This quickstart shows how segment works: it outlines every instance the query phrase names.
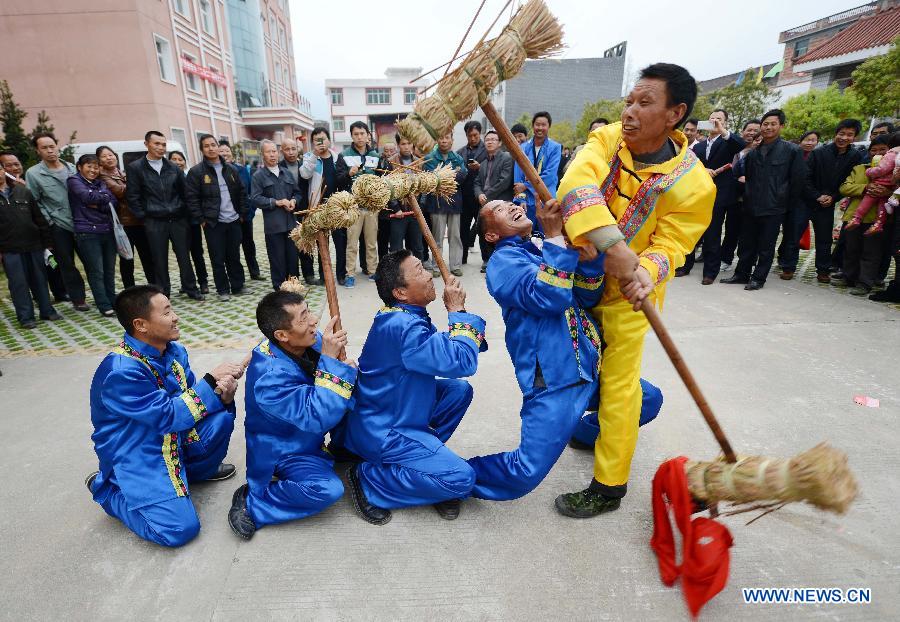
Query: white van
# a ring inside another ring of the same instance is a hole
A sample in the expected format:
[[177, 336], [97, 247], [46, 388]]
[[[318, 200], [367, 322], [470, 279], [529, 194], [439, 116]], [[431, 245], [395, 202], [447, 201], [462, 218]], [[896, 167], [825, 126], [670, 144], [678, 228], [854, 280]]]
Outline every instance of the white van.
[[[103, 146], [107, 146], [113, 150], [119, 157], [120, 167], [124, 170], [129, 163], [146, 155], [146, 149], [143, 140], [133, 140], [129, 141], [118, 141], [83, 143], [74, 143], [71, 145], [74, 149], [73, 154], [73, 162], [77, 162], [78, 158], [82, 155], [87, 154], [94, 154], [97, 148]], [[184, 154], [188, 162], [188, 169], [191, 165], [184, 147], [180, 143], [167, 139], [167, 155], [174, 151], [179, 151]]]

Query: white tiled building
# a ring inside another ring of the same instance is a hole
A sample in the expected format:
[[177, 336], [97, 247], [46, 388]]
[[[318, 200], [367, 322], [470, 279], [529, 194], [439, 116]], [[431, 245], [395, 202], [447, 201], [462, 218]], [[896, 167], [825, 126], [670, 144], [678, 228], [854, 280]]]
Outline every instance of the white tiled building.
[[349, 129], [353, 121], [364, 121], [372, 131], [374, 140], [380, 145], [394, 140], [394, 123], [411, 112], [419, 91], [429, 83], [429, 79], [422, 79], [410, 84], [411, 80], [422, 73], [420, 66], [411, 68], [388, 68], [385, 72], [385, 77], [376, 79], [325, 79], [325, 85], [330, 104], [330, 119], [332, 131], [332, 142], [336, 148], [342, 148], [352, 144]]

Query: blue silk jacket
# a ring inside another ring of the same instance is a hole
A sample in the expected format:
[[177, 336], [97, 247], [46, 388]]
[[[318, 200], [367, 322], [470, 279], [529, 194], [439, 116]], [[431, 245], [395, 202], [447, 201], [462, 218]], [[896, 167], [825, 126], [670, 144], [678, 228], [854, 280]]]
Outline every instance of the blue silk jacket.
[[598, 378], [600, 339], [597, 330], [585, 308], [591, 308], [599, 302], [603, 289], [603, 254], [593, 261], [579, 264], [577, 252], [545, 241], [541, 251], [533, 243], [514, 236], [499, 240], [487, 266], [487, 286], [489, 292], [501, 307], [506, 329], [505, 338], [521, 390], [525, 394], [535, 386], [536, 369], [539, 364], [545, 386], [549, 388], [562, 387]]
[[[338, 424], [353, 403], [351, 396], [357, 376], [357, 369], [326, 355], [321, 355], [313, 375], [308, 373], [279, 347], [265, 339], [253, 351], [246, 378], [245, 405], [245, 429], [247, 453], [247, 477], [249, 486], [254, 493], [261, 494], [268, 485], [279, 461], [286, 455], [317, 454], [328, 457], [322, 448], [325, 433]], [[321, 335], [317, 335], [314, 351], [321, 352]]]
[[124, 494], [129, 510], [187, 495], [189, 490], [182, 457], [192, 443], [201, 442], [193, 426], [207, 416], [234, 416], [233, 412], [228, 412], [210, 385], [202, 379], [198, 382], [190, 368], [186, 349], [177, 342], [170, 342], [162, 355], [153, 347], [125, 334], [123, 342], [104, 358], [94, 375], [90, 391], [91, 418], [94, 428], [92, 438], [99, 461], [102, 476], [118, 486]]
[[436, 378], [464, 378], [476, 373], [479, 352], [488, 349], [484, 338], [485, 320], [473, 314], [460, 312], [449, 313], [449, 332], [438, 332], [424, 307], [399, 304], [379, 311], [375, 317], [360, 357], [355, 409], [348, 415], [338, 437], [345, 447], [373, 463], [380, 463], [383, 443], [391, 429], [422, 444], [432, 451], [437, 451], [442, 444], [428, 425], [436, 400]]

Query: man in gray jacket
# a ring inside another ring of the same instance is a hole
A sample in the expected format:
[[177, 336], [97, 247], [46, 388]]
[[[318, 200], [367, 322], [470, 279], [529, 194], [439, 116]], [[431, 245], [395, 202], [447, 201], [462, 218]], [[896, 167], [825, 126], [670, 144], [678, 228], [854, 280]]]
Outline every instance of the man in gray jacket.
[[75, 309], [86, 312], [89, 308], [85, 302], [85, 287], [83, 278], [75, 265], [75, 254], [76, 250], [73, 219], [68, 199], [67, 178], [76, 174], [76, 170], [73, 165], [60, 159], [60, 155], [56, 138], [52, 133], [39, 133], [32, 138], [32, 143], [42, 161], [27, 170], [25, 176], [26, 184], [50, 226], [54, 249], [54, 256], [58, 263], [66, 291]]
[[[481, 164], [474, 185], [475, 196], [481, 206], [493, 200], [513, 201], [513, 164], [512, 157], [500, 148], [500, 140], [496, 131], [490, 130], [484, 135], [484, 144], [487, 154], [486, 158]], [[483, 264], [480, 272], [485, 273], [487, 262], [493, 251], [494, 245], [488, 242], [480, 234], [479, 241]], [[482, 227], [478, 226], [479, 232]]]

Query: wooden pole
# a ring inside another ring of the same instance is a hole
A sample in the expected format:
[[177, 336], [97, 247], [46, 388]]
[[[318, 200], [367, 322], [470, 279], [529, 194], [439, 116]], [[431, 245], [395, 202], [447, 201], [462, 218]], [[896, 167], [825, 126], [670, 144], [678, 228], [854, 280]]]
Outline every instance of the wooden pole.
[[449, 270], [443, 258], [439, 247], [429, 228], [422, 211], [415, 196], [410, 194], [407, 198], [407, 203], [411, 208], [416, 218], [426, 243], [432, 254], [445, 283], [449, 282], [451, 275]]
[[[677, 348], [652, 302], [648, 298], [643, 301], [641, 308], [676, 370], [687, 388], [721, 448], [728, 462], [736, 462], [736, 455], [690, 370]], [[486, 116], [536, 192], [541, 201], [545, 202], [554, 199], [531, 162], [521, 148], [492, 104], [488, 102], [481, 107]]]
[[332, 264], [330, 258], [328, 240], [324, 231], [319, 231], [316, 235], [317, 244], [320, 260], [322, 266], [330, 317], [339, 317], [333, 330], [337, 331], [341, 330], [341, 326], [340, 313], [335, 279], [332, 269]]

